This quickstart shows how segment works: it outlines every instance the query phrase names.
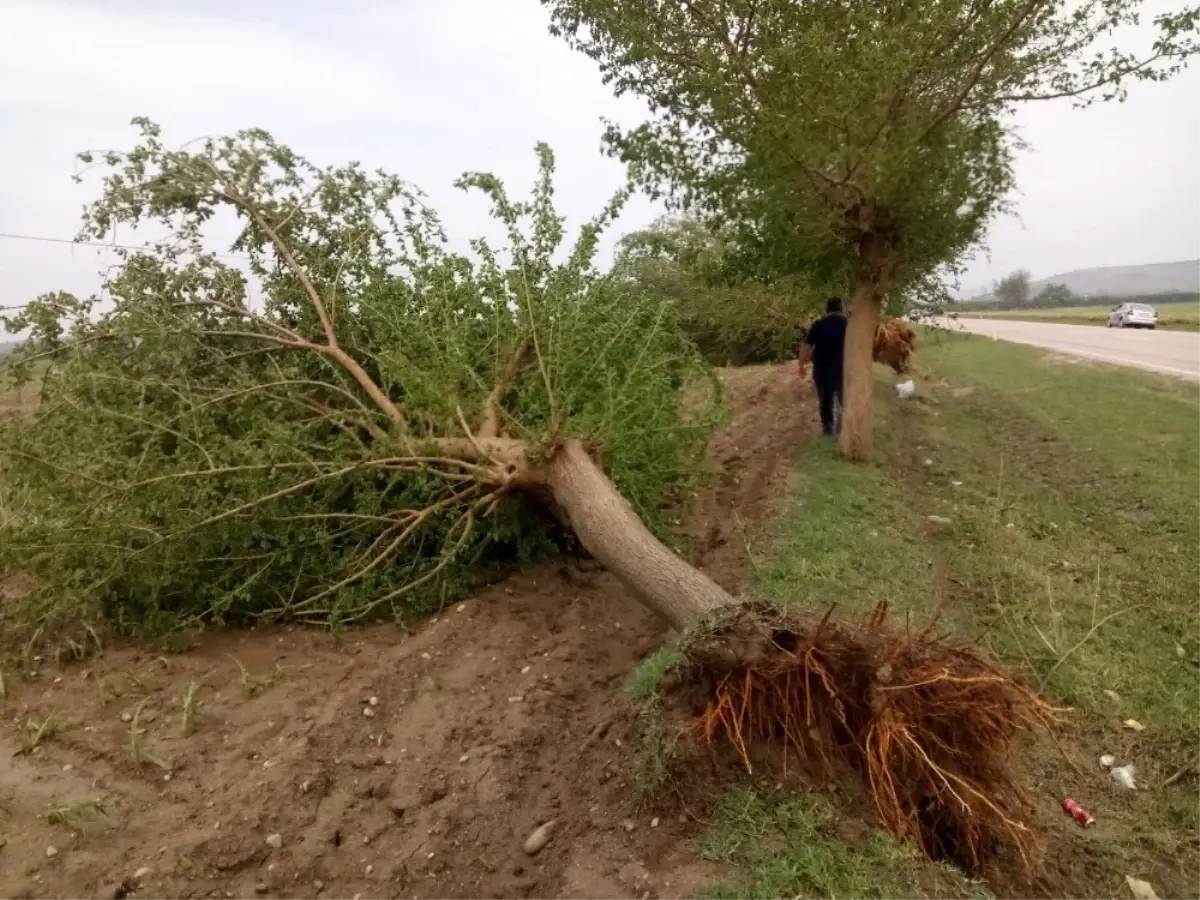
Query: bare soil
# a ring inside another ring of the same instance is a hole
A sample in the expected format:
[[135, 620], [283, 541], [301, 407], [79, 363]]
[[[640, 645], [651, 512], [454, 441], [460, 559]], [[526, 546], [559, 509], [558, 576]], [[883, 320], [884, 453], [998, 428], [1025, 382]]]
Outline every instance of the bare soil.
[[[87, 662], [60, 669], [47, 662], [21, 680], [10, 675], [0, 734], [0, 896], [314, 897], [661, 897], [690, 895], [716, 874], [690, 854], [688, 839], [705, 810], [696, 797], [668, 797], [652, 808], [637, 808], [630, 782], [636, 730], [620, 689], [639, 661], [661, 647], [667, 629], [612, 577], [584, 560], [541, 565], [479, 592], [411, 633], [386, 624], [338, 636], [290, 628], [209, 634], [187, 651], [162, 657], [145, 647], [111, 646]], [[737, 370], [724, 378], [734, 417], [709, 450], [725, 474], [696, 500], [688, 520], [699, 565], [726, 588], [742, 581], [754, 525], [764, 518], [797, 444], [817, 423], [812, 396], [790, 365]], [[553, 819], [552, 839], [536, 856], [522, 851], [531, 831]], [[196, 682], [199, 705], [193, 733], [183, 732], [183, 697]], [[27, 753], [29, 730], [53, 717], [39, 747]]]

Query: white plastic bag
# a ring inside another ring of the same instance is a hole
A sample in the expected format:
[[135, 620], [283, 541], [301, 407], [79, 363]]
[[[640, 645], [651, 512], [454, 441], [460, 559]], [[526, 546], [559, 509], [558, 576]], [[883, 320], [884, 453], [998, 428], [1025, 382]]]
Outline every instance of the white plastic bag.
[[913, 380], [909, 379], [896, 385], [896, 390], [899, 397], [903, 399], [912, 398], [915, 394], [915, 384]]

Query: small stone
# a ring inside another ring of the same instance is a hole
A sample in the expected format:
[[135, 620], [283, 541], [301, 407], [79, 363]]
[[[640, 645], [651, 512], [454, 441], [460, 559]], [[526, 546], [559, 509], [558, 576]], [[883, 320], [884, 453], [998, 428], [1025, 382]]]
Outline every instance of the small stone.
[[365, 706], [362, 710], [362, 716], [369, 718], [373, 718], [375, 715], [375, 710], [369, 706]]
[[626, 832], [633, 832], [636, 827], [636, 823], [631, 820], [625, 820], [623, 823], [623, 827]]
[[522, 702], [524, 698], [522, 695], [509, 696], [508, 701], [510, 703], [515, 703]]
[[266, 843], [272, 848], [276, 850], [281, 849], [283, 841], [281, 835], [277, 833], [273, 833], [266, 838]]
[[368, 704], [373, 707], [379, 705], [379, 700], [377, 696], [372, 696], [368, 698]]
[[63, 773], [72, 771], [73, 767], [71, 764], [67, 763], [68, 764], [64, 764], [62, 769]]
[[126, 878], [114, 883], [110, 883], [102, 888], [98, 896], [111, 900], [122, 900], [130, 895], [134, 886], [131, 884], [129, 879]]
[[134, 873], [133, 877], [137, 880], [141, 880], [147, 877], [152, 872], [151, 868], [147, 866], [144, 866], [137, 869]]
[[526, 665], [520, 670], [522, 675], [529, 673], [531, 669], [531, 665]]
[[431, 660], [431, 656], [428, 652], [424, 652], [420, 654], [421, 659], [426, 660], [426, 661]]
[[325, 886], [324, 882], [319, 879], [313, 881], [313, 886], [315, 891], [320, 892]]
[[658, 828], [660, 824], [660, 819], [657, 817], [653, 817], [650, 823], [650, 828]]
[[1177, 657], [1181, 659], [1185, 657], [1186, 653], [1185, 649], [1181, 645], [1177, 644], [1175, 647], [1175, 653]]
[[374, 866], [371, 864], [367, 864], [364, 871], [367, 876], [370, 876], [374, 870]]
[[952, 523], [952, 519], [938, 515], [928, 515], [926, 518], [930, 523], [940, 527], [949, 527]]
[[528, 855], [535, 855], [548, 844], [552, 837], [552, 830], [556, 820], [551, 820], [537, 827], [529, 836], [524, 843], [523, 848], [524, 852]]
[[47, 859], [51, 859], [57, 856], [58, 852], [57, 848], [51, 845], [46, 847], [45, 851], [45, 855]]
[[964, 484], [963, 483], [962, 481], [954, 480], [952, 481], [951, 482], [952, 486], [956, 487], [960, 487]]
[[463, 754], [459, 759], [459, 763], [466, 763], [469, 759], [469, 754]]
[[265, 894], [269, 891], [269, 886], [264, 882], [260, 881], [255, 884], [254, 889], [255, 893], [260, 894]]
[[128, 711], [121, 713], [120, 718], [122, 722], [128, 723], [132, 721], [133, 715]]
[[926, 458], [923, 463], [926, 467], [934, 465], [933, 464], [933, 460], [929, 458]]
[[1145, 730], [1145, 726], [1137, 720], [1131, 718], [1124, 721], [1123, 724], [1126, 729], [1136, 732], [1140, 732]]

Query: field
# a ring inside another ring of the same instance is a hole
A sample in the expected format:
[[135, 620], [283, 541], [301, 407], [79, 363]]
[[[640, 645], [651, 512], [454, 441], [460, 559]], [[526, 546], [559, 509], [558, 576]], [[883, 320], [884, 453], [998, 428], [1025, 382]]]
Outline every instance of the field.
[[[1029, 744], [1021, 760], [1047, 854], [1032, 887], [1002, 875], [986, 883], [924, 859], [874, 828], [860, 788], [737, 776], [714, 766], [663, 779], [675, 734], [661, 734], [629, 698], [663, 658], [664, 629], [609, 575], [573, 558], [534, 568], [484, 590], [409, 632], [389, 625], [331, 635], [287, 628], [202, 635], [186, 646], [136, 647], [97, 640], [82, 663], [15, 657], [4, 667], [0, 762], [0, 896], [572, 896], [1122, 896], [1126, 874], [1152, 882], [1160, 897], [1193, 896], [1197, 879], [1197, 799], [1200, 525], [1200, 405], [1193, 386], [1067, 360], [1008, 343], [926, 334], [919, 349], [918, 398], [900, 402], [880, 373], [877, 454], [871, 466], [846, 464], [817, 436], [812, 390], [787, 366], [724, 372], [734, 416], [709, 453], [725, 474], [697, 498], [689, 515], [695, 561], [725, 586], [745, 585], [778, 602], [858, 613], [882, 600], [920, 626], [939, 608], [943, 630], [984, 644], [1073, 712], [1056, 740]], [[1096, 762], [1103, 752], [1133, 763], [1143, 791], [1121, 792]], [[536, 857], [520, 850], [536, 823], [555, 819], [554, 838]], [[1084, 831], [1060, 811], [1067, 794], [1092, 809], [1098, 824]], [[23, 589], [14, 575], [0, 591]]]
[[[1097, 306], [975, 312], [957, 312], [961, 316], [975, 318], [994, 318], [1067, 324], [1106, 325], [1111, 306]], [[1200, 331], [1200, 303], [1192, 302], [1155, 303], [1159, 316], [1158, 327], [1171, 330]]]

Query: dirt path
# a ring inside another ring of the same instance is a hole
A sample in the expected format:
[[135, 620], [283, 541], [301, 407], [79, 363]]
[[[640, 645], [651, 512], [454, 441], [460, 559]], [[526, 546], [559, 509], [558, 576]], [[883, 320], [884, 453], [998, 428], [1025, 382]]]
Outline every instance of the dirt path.
[[[666, 630], [610, 576], [581, 560], [535, 567], [483, 591], [408, 635], [391, 625], [355, 631], [341, 637], [290, 629], [212, 635], [188, 652], [162, 658], [143, 648], [111, 648], [89, 663], [60, 670], [48, 665], [29, 681], [9, 687], [0, 734], [0, 896], [374, 897], [654, 897], [689, 895], [714, 875], [688, 851], [697, 813], [676, 797], [653, 809], [635, 809], [631, 788], [633, 734], [619, 690], [637, 663], [660, 647]], [[709, 451], [727, 475], [698, 499], [689, 526], [698, 538], [698, 561], [718, 582], [736, 587], [746, 560], [747, 532], [764, 515], [796, 446], [816, 422], [811, 397], [790, 366], [739, 370], [725, 378], [734, 418]], [[552, 842], [534, 857], [521, 851], [527, 835], [549, 818], [556, 821]], [[27, 741], [27, 724], [53, 719], [52, 734], [31, 754], [15, 755]], [[200, 703], [193, 734], [183, 734], [183, 697], [195, 682]], [[135, 764], [132, 730], [137, 724], [139, 755], [160, 760]]]

